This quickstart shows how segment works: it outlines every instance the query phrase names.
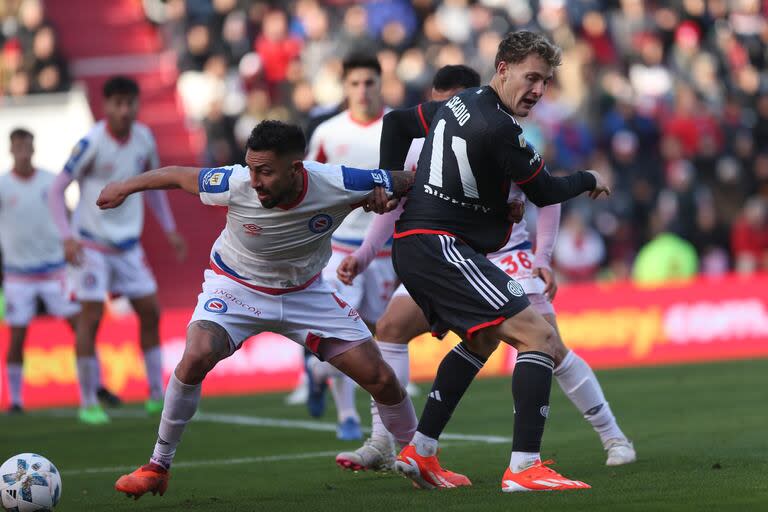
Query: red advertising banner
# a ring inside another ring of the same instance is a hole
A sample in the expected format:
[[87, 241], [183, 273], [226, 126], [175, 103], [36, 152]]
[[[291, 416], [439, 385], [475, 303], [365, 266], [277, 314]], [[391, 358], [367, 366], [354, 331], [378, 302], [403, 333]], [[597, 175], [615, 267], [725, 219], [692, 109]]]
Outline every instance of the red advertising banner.
[[[768, 275], [747, 278], [731, 277], [646, 289], [626, 283], [607, 286], [581, 285], [561, 288], [555, 302], [560, 330], [566, 345], [575, 350], [596, 368], [647, 365], [768, 356]], [[280, 336], [266, 333], [250, 339], [235, 355], [220, 363], [204, 382], [203, 392], [208, 395], [251, 393], [292, 389], [303, 368], [301, 347]], [[29, 408], [77, 404], [78, 394], [72, 334], [63, 321], [41, 317], [30, 326], [25, 353], [24, 380], [24, 403]], [[132, 315], [105, 318], [99, 333], [98, 349], [104, 384], [127, 400], [141, 400], [147, 395], [144, 366], [138, 342], [138, 324]], [[411, 374], [414, 380], [430, 380], [442, 358], [458, 340], [453, 334], [441, 342], [426, 334], [411, 342]], [[165, 311], [161, 323], [164, 371], [167, 378], [183, 353], [185, 330], [192, 310]], [[514, 365], [515, 351], [503, 345], [485, 366], [482, 376], [510, 374]], [[0, 408], [9, 405], [3, 357], [0, 365], [3, 377], [0, 381]], [[9, 330], [3, 327], [0, 331], [0, 353], [6, 354]]]

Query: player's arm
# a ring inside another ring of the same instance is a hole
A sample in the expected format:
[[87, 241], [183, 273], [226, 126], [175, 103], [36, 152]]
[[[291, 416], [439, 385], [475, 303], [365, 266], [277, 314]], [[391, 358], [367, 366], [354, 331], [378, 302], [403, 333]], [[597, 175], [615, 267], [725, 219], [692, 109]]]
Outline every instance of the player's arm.
[[375, 217], [368, 230], [361, 246], [351, 254], [345, 257], [337, 268], [337, 276], [343, 284], [351, 285], [355, 277], [365, 271], [393, 234], [395, 225], [403, 211], [404, 205], [404, 200], [394, 210]]
[[545, 285], [544, 293], [550, 301], [553, 300], [557, 290], [557, 284], [555, 276], [551, 269], [551, 260], [559, 228], [561, 213], [561, 205], [558, 203], [541, 208], [538, 212], [536, 227], [536, 250], [534, 255], [533, 268], [533, 275], [539, 277], [544, 281]]
[[412, 141], [418, 138], [426, 137], [433, 118], [438, 109], [446, 102], [425, 102], [413, 108], [392, 110], [385, 115], [383, 119], [382, 132], [380, 142], [380, 155], [379, 168], [384, 169], [403, 169]]
[[96, 204], [102, 209], [117, 208], [130, 194], [150, 190], [181, 189], [192, 194], [200, 194], [200, 190], [198, 178], [201, 173], [201, 168], [174, 166], [170, 166], [146, 172], [122, 181], [110, 183], [102, 190]]
[[380, 214], [391, 211], [397, 206], [399, 198], [405, 195], [412, 186], [414, 179], [414, 173], [407, 171], [392, 171], [381, 169], [361, 169], [343, 166], [339, 166], [340, 172], [338, 176], [341, 181], [340, 185], [345, 191], [344, 198], [355, 207], [363, 206], [366, 211], [373, 211]]
[[610, 189], [596, 171], [578, 171], [567, 176], [557, 177], [551, 175], [539, 154], [522, 138], [520, 129], [510, 128], [510, 125], [505, 125], [485, 139], [492, 145], [487, 149], [495, 153], [497, 163], [523, 191], [531, 202], [539, 207], [564, 202], [585, 192], [590, 192], [590, 197], [596, 198], [603, 193], [610, 194]]

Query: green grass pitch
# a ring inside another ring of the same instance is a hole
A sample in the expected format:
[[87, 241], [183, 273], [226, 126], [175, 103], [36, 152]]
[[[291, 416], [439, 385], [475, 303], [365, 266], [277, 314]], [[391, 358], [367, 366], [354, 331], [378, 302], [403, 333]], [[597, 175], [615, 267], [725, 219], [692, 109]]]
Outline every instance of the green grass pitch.
[[[254, 425], [261, 417], [306, 421], [322, 430], [336, 419], [331, 409], [321, 421], [309, 420], [303, 407], [284, 407], [282, 394], [203, 399], [201, 408], [203, 419], [191, 423], [179, 448], [168, 491], [164, 497], [146, 495], [136, 502], [116, 493], [111, 486], [124, 469], [146, 463], [154, 442], [158, 419], [142, 417], [138, 406], [129, 406], [107, 427], [86, 427], [75, 422], [74, 411], [38, 411], [22, 417], [0, 417], [0, 459], [31, 450], [49, 457], [63, 473], [63, 497], [57, 511], [284, 511], [357, 510], [364, 512], [411, 510], [499, 510], [636, 511], [768, 510], [768, 360], [693, 365], [599, 371], [598, 376], [622, 427], [635, 443], [639, 461], [629, 466], [608, 468], [597, 436], [555, 385], [542, 455], [557, 460], [556, 470], [592, 484], [592, 490], [555, 493], [501, 494], [499, 480], [508, 461], [510, 444], [447, 439], [441, 457], [444, 467], [469, 475], [474, 484], [471, 488], [430, 492], [414, 490], [409, 482], [393, 474], [343, 472], [334, 465], [332, 453], [357, 446], [336, 440], [332, 432], [307, 428]], [[476, 380], [457, 410], [447, 432], [488, 436], [511, 436], [512, 419], [510, 378]], [[420, 412], [427, 389], [424, 383], [415, 407]], [[367, 404], [359, 391], [360, 410], [367, 416]]]

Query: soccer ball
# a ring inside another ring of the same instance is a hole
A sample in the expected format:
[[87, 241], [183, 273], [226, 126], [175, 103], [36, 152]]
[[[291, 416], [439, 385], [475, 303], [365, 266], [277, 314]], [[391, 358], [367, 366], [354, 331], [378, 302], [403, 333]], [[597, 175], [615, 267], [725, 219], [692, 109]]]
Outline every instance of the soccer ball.
[[39, 512], [52, 511], [60, 499], [62, 490], [62, 484], [59, 472], [53, 463], [44, 457], [31, 453], [23, 453], [10, 458], [0, 466], [0, 503], [5, 511], [12, 512]]

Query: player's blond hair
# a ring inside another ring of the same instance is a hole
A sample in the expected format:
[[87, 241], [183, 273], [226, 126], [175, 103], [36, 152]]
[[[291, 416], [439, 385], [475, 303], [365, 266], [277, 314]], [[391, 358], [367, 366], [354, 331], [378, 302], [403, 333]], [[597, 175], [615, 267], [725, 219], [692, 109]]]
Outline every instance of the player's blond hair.
[[546, 62], [554, 68], [560, 65], [562, 60], [562, 52], [561, 48], [551, 42], [543, 34], [524, 30], [511, 32], [500, 42], [495, 59], [495, 67], [497, 68], [499, 63], [503, 61], [509, 63], [517, 63], [522, 62], [529, 54], [537, 54]]

